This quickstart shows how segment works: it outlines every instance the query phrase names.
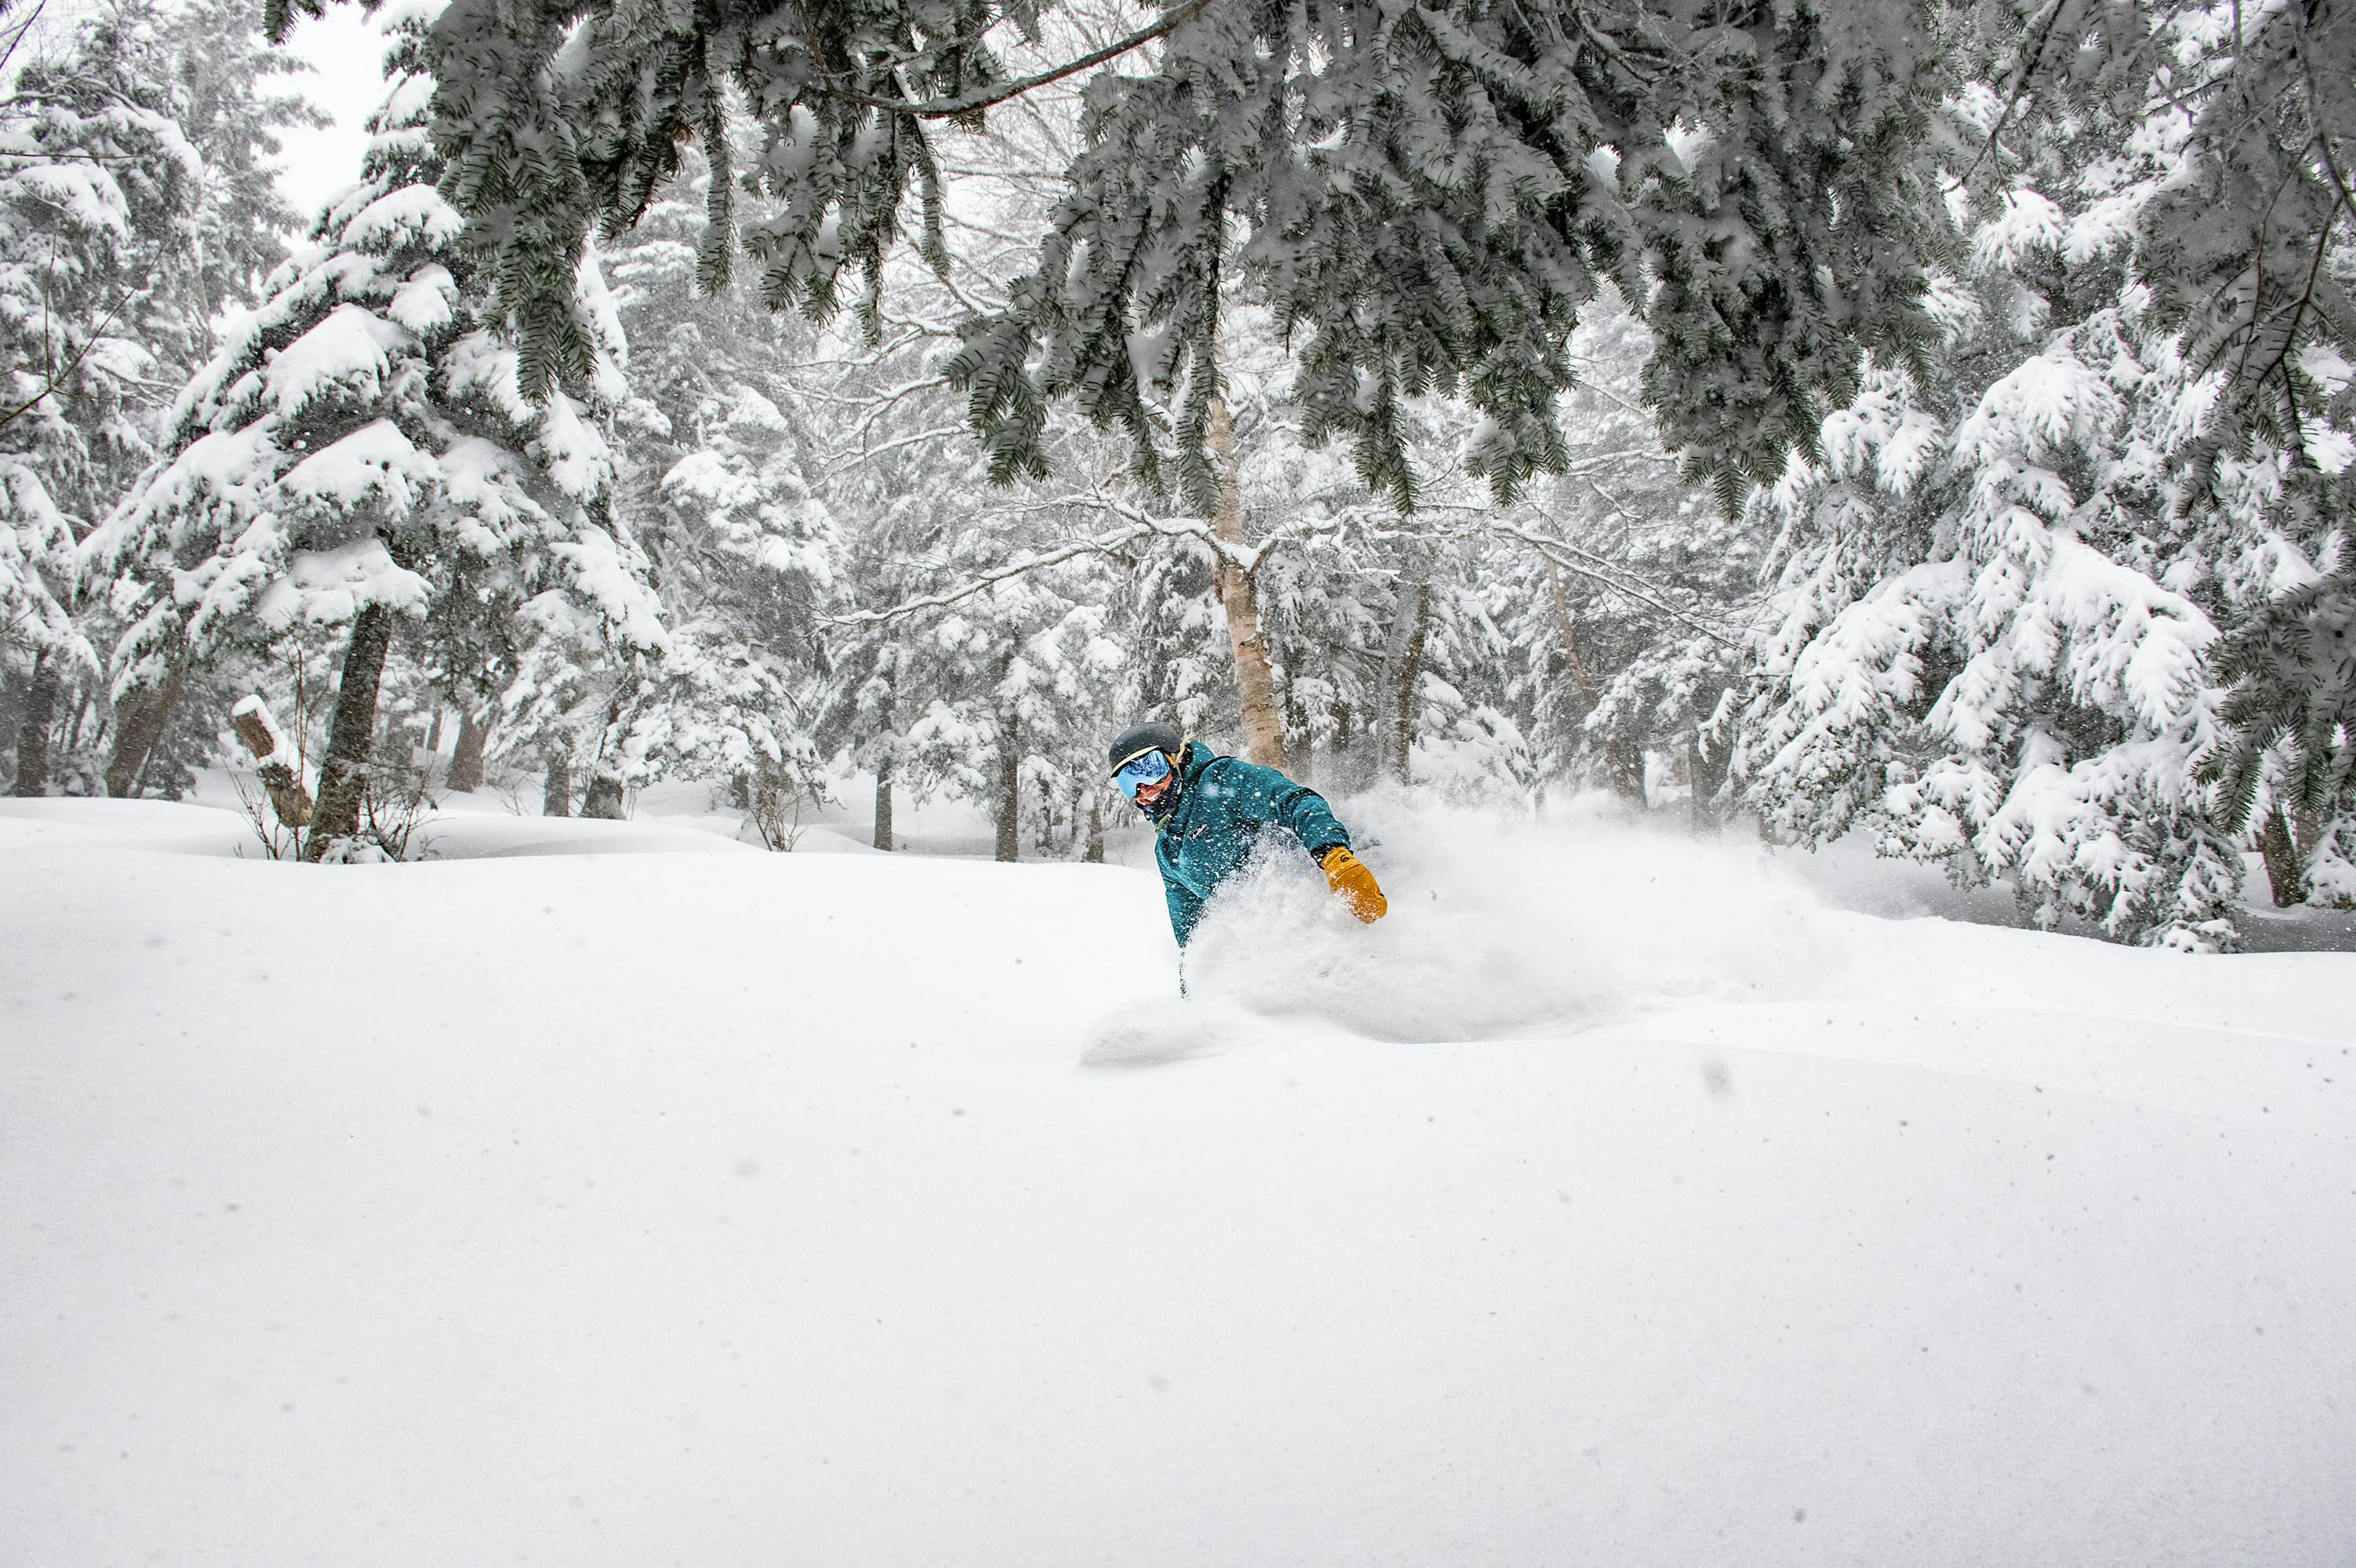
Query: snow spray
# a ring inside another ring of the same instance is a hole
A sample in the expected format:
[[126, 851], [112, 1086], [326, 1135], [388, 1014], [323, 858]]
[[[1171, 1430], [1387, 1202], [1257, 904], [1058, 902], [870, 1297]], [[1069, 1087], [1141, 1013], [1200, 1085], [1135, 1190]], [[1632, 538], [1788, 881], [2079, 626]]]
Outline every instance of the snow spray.
[[[1809, 891], [1755, 848], [1580, 816], [1523, 821], [1381, 797], [1353, 803], [1346, 816], [1389, 899], [1389, 914], [1370, 927], [1354, 921], [1302, 856], [1271, 852], [1230, 882], [1213, 901], [1185, 956], [1189, 1002], [1207, 1013], [1320, 1017], [1367, 1038], [1407, 1041], [1521, 1037], [1571, 1031], [1671, 1007], [1766, 999], [1805, 992], [1846, 965], [1836, 926]], [[1191, 1029], [1185, 1055], [1205, 1049]]]

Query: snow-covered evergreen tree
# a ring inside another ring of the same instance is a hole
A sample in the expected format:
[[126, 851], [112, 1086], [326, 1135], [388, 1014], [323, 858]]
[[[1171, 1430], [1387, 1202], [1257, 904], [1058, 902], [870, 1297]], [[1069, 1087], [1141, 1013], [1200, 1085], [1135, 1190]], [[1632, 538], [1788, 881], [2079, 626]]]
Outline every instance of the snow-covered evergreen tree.
[[837, 544], [834, 521], [803, 474], [813, 436], [780, 400], [792, 400], [785, 374], [807, 357], [810, 330], [770, 318], [740, 293], [705, 294], [697, 277], [708, 176], [698, 161], [607, 259], [620, 317], [635, 348], [629, 400], [619, 415], [626, 462], [622, 501], [652, 562], [673, 635], [670, 655], [629, 699], [634, 716], [623, 749], [635, 784], [659, 767], [731, 778], [746, 786], [808, 794], [819, 789], [818, 756], [809, 733], [819, 669], [818, 617], [833, 591]]
[[139, 414], [145, 382], [156, 373], [157, 351], [191, 331], [185, 295], [176, 299], [172, 280], [188, 266], [200, 161], [172, 117], [160, 47], [145, 14], [106, 15], [82, 26], [55, 59], [37, 59], [22, 70], [0, 112], [0, 369], [5, 369], [0, 442], [0, 662], [17, 718], [16, 793], [47, 793], [49, 731], [69, 681], [96, 676], [98, 660], [72, 610], [75, 543], [153, 450]]
[[[23, 66], [0, 105], [0, 705], [16, 723], [18, 791], [40, 794], [52, 782], [52, 729], [95, 738], [102, 724], [85, 721], [100, 673], [92, 639], [103, 640], [102, 613], [73, 603], [74, 549], [155, 453], [169, 395], [209, 354], [211, 320], [224, 305], [251, 299], [261, 272], [279, 259], [293, 215], [272, 187], [279, 132], [313, 116], [293, 98], [263, 90], [285, 67], [258, 50], [258, 7], [237, 0], [208, 0], [168, 13], [148, 0], [123, 0], [85, 19], [56, 47]], [[90, 787], [95, 781], [70, 774], [68, 787]]]
[[271, 87], [309, 69], [262, 37], [261, 0], [179, 0], [159, 24], [173, 78], [177, 119], [202, 161], [195, 248], [198, 321], [207, 358], [213, 349], [211, 327], [225, 312], [259, 302], [271, 274], [285, 260], [305, 219], [279, 190], [277, 159], [291, 131], [328, 125], [330, 118], [296, 92]]
[[1723, 475], [1730, 496], [1814, 430], [1816, 398], [1852, 387], [1861, 345], [1898, 350], [1922, 338], [1918, 250], [1929, 239], [1914, 150], [1929, 122], [1938, 64], [1920, 18], [1877, 5], [1781, 10], [1737, 37], [1708, 5], [1294, 9], [1271, 4], [1212, 8], [1168, 38], [1154, 72], [1092, 81], [1086, 144], [1037, 262], [1006, 311], [977, 327], [963, 374], [1001, 474], [1037, 471], [1041, 399], [1071, 394], [1098, 422], [1119, 422], [1151, 453], [1154, 392], [1177, 402], [1180, 475], [1199, 493], [1208, 482], [1200, 447], [1224, 275], [1237, 270], [1301, 347], [1295, 401], [1310, 441], [1348, 437], [1365, 484], [1405, 507], [1416, 495], [1405, 404], [1430, 389], [1464, 398], [1483, 418], [1463, 458], [1503, 496], [1567, 460], [1554, 406], [1572, 379], [1565, 343], [1607, 277], [1654, 318], [1659, 332], [1646, 390], [1699, 473]]
[[318, 856], [355, 834], [374, 751], [379, 687], [398, 624], [429, 624], [441, 643], [471, 638], [481, 660], [454, 674], [486, 693], [501, 688], [527, 653], [606, 647], [627, 662], [659, 655], [666, 640], [640, 551], [612, 514], [612, 452], [598, 429], [600, 411], [619, 400], [621, 336], [593, 261], [575, 270], [578, 307], [599, 326], [600, 353], [581, 382], [537, 404], [521, 395], [515, 351], [478, 317], [479, 264], [456, 243], [463, 224], [434, 187], [442, 167], [423, 131], [432, 82], [421, 69], [431, 4], [388, 12], [390, 96], [375, 115], [361, 182], [330, 203], [307, 246], [274, 275], [270, 297], [226, 335], [221, 350], [182, 393], [172, 420], [173, 453], [94, 541], [93, 560], [115, 571], [116, 599], [131, 625], [116, 652], [118, 690], [167, 689], [175, 670], [269, 642], [303, 624], [348, 625], [309, 851]]
[[[2237, 848], [2217, 824], [2199, 769], [2228, 739], [2210, 664], [2220, 618], [2239, 618], [2301, 569], [2282, 513], [2279, 453], [2220, 462], [2232, 505], [2189, 507], [2217, 389], [2128, 269], [2136, 219], [2183, 166], [2184, 111], [2167, 106], [2126, 120], [2094, 110], [2025, 130], [1994, 156], [2001, 177], [1971, 206], [1969, 269], [1937, 290], [1949, 342], [1920, 374], [1879, 369], [1852, 406], [1826, 421], [1821, 463], [1797, 464], [1765, 505], [1786, 529], [1782, 624], [1764, 644], [1764, 681], [1747, 724], [1741, 763], [1754, 798], [1777, 829], [1814, 841], [1860, 825], [1891, 852], [1942, 861], [1967, 879], [2012, 879], [2045, 922], [2082, 916], [2120, 937], [2205, 947], [2231, 941], [2240, 874]], [[1993, 133], [2004, 101], [1986, 89], [1966, 110]]]

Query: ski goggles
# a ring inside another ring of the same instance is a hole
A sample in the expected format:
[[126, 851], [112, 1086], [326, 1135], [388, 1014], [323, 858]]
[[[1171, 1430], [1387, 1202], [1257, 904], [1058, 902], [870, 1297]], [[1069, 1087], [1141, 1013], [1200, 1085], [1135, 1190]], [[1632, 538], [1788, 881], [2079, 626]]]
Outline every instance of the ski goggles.
[[1158, 749], [1149, 749], [1128, 759], [1114, 771], [1113, 779], [1128, 798], [1135, 800], [1142, 790], [1168, 777], [1173, 770], [1167, 754]]

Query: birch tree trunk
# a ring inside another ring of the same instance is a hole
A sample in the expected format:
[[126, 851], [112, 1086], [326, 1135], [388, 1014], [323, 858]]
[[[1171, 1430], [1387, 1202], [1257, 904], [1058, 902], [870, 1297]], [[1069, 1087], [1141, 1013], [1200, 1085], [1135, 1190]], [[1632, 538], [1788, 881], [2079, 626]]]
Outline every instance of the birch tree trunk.
[[315, 806], [297, 765], [298, 754], [289, 753], [281, 734], [258, 693], [241, 700], [231, 711], [232, 729], [256, 761], [258, 773], [278, 821], [288, 829], [307, 829]]
[[18, 734], [14, 794], [19, 797], [37, 797], [47, 794], [48, 779], [48, 743], [59, 687], [55, 668], [46, 654], [37, 654], [26, 707]]
[[1590, 708], [1600, 699], [1600, 690], [1578, 646], [1575, 630], [1558, 567], [1552, 560], [1546, 561], [1557, 624], [1558, 644], [1569, 672], [1583, 699]]
[[138, 689], [125, 695], [116, 709], [114, 744], [104, 773], [108, 795], [121, 799], [136, 794], [150, 752], [160, 739], [181, 696], [185, 683], [185, 665], [175, 663], [156, 688]]
[[349, 838], [358, 832], [359, 810], [366, 789], [381, 679], [393, 628], [393, 613], [381, 603], [370, 603], [357, 615], [342, 666], [310, 832], [304, 847], [305, 859], [319, 860], [334, 840]]
[[[1281, 771], [1287, 767], [1284, 733], [1274, 693], [1272, 672], [1260, 631], [1254, 577], [1223, 551], [1215, 563], [1215, 581], [1227, 622], [1237, 674], [1248, 761]], [[1230, 413], [1223, 396], [1213, 395], [1209, 406], [1205, 440], [1217, 475], [1218, 496], [1212, 521], [1214, 536], [1223, 547], [1239, 552], [1245, 549], [1238, 464]]]

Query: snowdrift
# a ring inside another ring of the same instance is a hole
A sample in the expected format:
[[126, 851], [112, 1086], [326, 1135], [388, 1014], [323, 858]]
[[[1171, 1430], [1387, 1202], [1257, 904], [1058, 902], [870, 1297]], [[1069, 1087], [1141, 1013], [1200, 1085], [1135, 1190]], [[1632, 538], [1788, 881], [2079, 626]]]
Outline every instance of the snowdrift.
[[327, 870], [186, 852], [219, 827], [191, 807], [11, 802], [0, 828], [0, 1534], [9, 1563], [744, 1564], [2346, 1563], [2356, 1543], [2356, 1168], [2343, 955], [2191, 959], [2028, 933], [1830, 912], [1742, 853], [1585, 829], [1543, 837], [1441, 818], [1376, 824], [1393, 919], [1356, 929], [1273, 866], [1205, 931], [1182, 1003], [1157, 887], [1141, 869], [841, 855], [546, 853]]

